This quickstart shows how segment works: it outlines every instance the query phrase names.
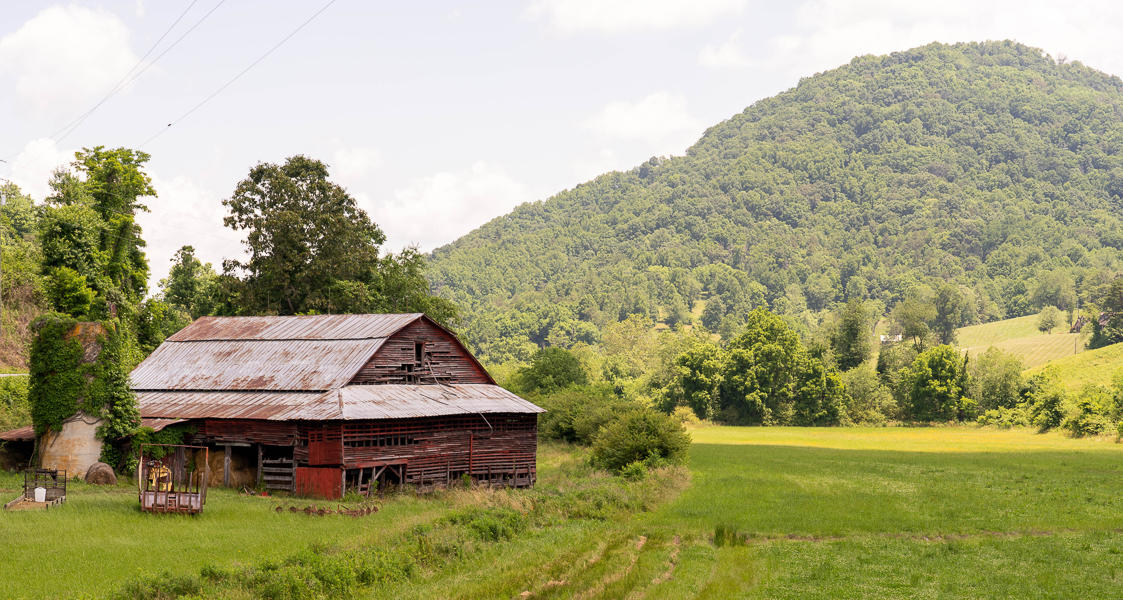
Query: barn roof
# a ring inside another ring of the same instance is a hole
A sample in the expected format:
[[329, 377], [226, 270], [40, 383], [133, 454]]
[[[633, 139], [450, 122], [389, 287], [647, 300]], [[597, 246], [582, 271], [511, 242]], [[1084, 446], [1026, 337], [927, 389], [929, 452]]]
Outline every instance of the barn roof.
[[427, 317], [420, 313], [400, 314], [217, 317], [202, 317], [171, 336], [131, 373], [133, 390], [325, 391], [344, 385], [378, 349], [385, 339], [417, 320]]
[[420, 313], [403, 314], [365, 314], [278, 316], [218, 317], [208, 316], [201, 317], [166, 340], [173, 342], [185, 342], [227, 340], [246, 341], [275, 340], [346, 340], [387, 338], [424, 315]]
[[461, 414], [540, 413], [542, 409], [499, 386], [486, 384], [436, 385], [352, 385], [319, 393], [297, 392], [181, 391], [144, 391], [136, 393], [142, 415], [147, 418], [155, 417], [282, 420], [342, 420], [410, 418]]
[[142, 417], [168, 419], [245, 419], [290, 420], [383, 419], [475, 413], [537, 413], [543, 410], [494, 384], [450, 385], [346, 385], [391, 336], [419, 319], [429, 319], [422, 314], [335, 315], [251, 317], [202, 317], [169, 338], [130, 373]]

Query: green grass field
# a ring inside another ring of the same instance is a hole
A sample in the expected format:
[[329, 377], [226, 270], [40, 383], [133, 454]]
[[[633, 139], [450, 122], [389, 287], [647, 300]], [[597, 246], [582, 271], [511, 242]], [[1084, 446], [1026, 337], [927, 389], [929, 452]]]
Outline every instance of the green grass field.
[[1057, 359], [1039, 367], [1027, 370], [1027, 374], [1036, 373], [1050, 366], [1056, 367], [1056, 371], [1068, 391], [1073, 392], [1077, 391], [1087, 384], [1110, 385], [1115, 374], [1123, 370], [1123, 343], [1085, 351], [1077, 355]]
[[[540, 462], [541, 483], [534, 491], [453, 491], [420, 498], [407, 495], [389, 496], [378, 514], [360, 519], [273, 514], [273, 500], [216, 492], [201, 518], [141, 516], [129, 491], [76, 488], [68, 505], [53, 512], [0, 514], [6, 560], [0, 562], [0, 597], [105, 596], [142, 572], [201, 573], [188, 591], [196, 598], [298, 597], [261, 582], [286, 580], [318, 597], [349, 595], [317, 591], [334, 577], [345, 582], [346, 565], [362, 562], [370, 575], [348, 590], [350, 596], [360, 598], [1114, 598], [1123, 587], [1123, 446], [1107, 439], [1075, 439], [1020, 430], [965, 428], [756, 428], [708, 427], [694, 429], [688, 477], [666, 473], [633, 484], [587, 471], [580, 450], [545, 445]], [[482, 535], [477, 525], [447, 517], [466, 510], [529, 515], [524, 526], [502, 535]], [[413, 558], [404, 568], [387, 571], [384, 564], [407, 552]], [[298, 552], [319, 541], [314, 552]]]
[[1019, 356], [1027, 369], [1054, 360], [1073, 355], [1083, 351], [1087, 340], [1087, 332], [1079, 334], [1068, 334], [1068, 325], [1060, 325], [1045, 335], [1037, 329], [1037, 315], [1032, 315], [961, 328], [957, 332], [958, 345], [972, 356], [977, 356], [992, 346]]

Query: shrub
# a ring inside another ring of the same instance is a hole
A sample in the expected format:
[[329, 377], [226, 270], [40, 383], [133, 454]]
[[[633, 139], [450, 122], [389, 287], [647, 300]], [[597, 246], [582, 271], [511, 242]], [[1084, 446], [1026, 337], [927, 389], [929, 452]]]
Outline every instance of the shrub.
[[1060, 426], [1065, 416], [1064, 407], [1066, 396], [1065, 390], [1061, 384], [1054, 369], [1050, 368], [1031, 377], [1028, 382], [1025, 398], [1031, 423], [1040, 430], [1044, 431]]
[[1113, 398], [1110, 390], [1101, 386], [1090, 386], [1085, 387], [1074, 400], [1071, 407], [1061, 425], [1067, 431], [1074, 437], [1081, 437], [1095, 435], [1101, 435], [1108, 432], [1110, 426], [1109, 413]]
[[594, 437], [601, 427], [625, 412], [639, 408], [635, 402], [623, 399], [615, 395], [609, 387], [603, 386], [589, 386], [571, 387], [531, 398], [548, 411], [539, 418], [539, 435], [545, 439], [555, 439], [585, 445], [591, 444]]
[[594, 466], [618, 473], [631, 463], [653, 459], [664, 459], [673, 464], [681, 464], [685, 459], [690, 440], [683, 427], [669, 416], [649, 409], [639, 409], [627, 413], [601, 429], [594, 439], [590, 461]]
[[1019, 407], [1013, 408], [998, 407], [1000, 408], [988, 410], [978, 417], [978, 424], [986, 426], [993, 426], [1005, 429], [1013, 427], [1022, 427], [1029, 426], [1031, 422], [1030, 417], [1024, 409]]

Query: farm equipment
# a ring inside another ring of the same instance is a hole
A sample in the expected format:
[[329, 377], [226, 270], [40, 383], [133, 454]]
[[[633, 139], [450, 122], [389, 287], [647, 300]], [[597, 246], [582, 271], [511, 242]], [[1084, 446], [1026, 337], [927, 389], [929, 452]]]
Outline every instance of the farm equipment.
[[[143, 512], [197, 514], [202, 512], [205, 501], [209, 474], [207, 464], [209, 452], [206, 447], [198, 446], [153, 444], [142, 444], [137, 472], [140, 507]], [[202, 468], [196, 468], [195, 456], [202, 453]]]
[[4, 509], [9, 510], [46, 509], [62, 504], [66, 499], [67, 474], [66, 470], [44, 469], [29, 469], [24, 472], [24, 483], [22, 495], [4, 505]]

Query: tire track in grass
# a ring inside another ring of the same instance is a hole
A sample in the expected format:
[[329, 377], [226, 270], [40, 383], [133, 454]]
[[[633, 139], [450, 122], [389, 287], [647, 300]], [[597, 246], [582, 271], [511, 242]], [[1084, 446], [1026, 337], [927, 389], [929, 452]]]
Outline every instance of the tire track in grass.
[[[616, 536], [610, 536], [598, 543], [594, 549], [586, 553], [581, 559], [573, 561], [569, 567], [554, 578], [550, 578], [541, 582], [532, 588], [521, 593], [517, 597], [521, 599], [536, 598], [543, 594], [549, 595], [553, 589], [568, 586], [576, 575], [591, 568], [603, 559], [615, 540]], [[557, 561], [552, 561], [555, 565]]]
[[[641, 600], [646, 597], [651, 589], [670, 579], [677, 564], [681, 546], [681, 536], [676, 534], [672, 536], [670, 540], [660, 545], [660, 549], [666, 550], [665, 559], [658, 564], [651, 566], [660, 568], [659, 572], [645, 582], [637, 580], [627, 591], [626, 600]], [[633, 574], [632, 579], [639, 579], [643, 574], [643, 569]], [[623, 595], [623, 589], [619, 595]]]
[[1045, 537], [1077, 533], [1123, 533], [1123, 528], [1107, 529], [1090, 529], [1061, 528], [1057, 529], [1040, 529], [1005, 531], [985, 531], [969, 533], [866, 533], [851, 535], [802, 535], [798, 534], [776, 535], [765, 535], [745, 534], [730, 545], [737, 546], [750, 546], [781, 542], [827, 543], [860, 539], [888, 539], [933, 542], [1004, 538], [1037, 537]]
[[634, 545], [625, 545], [622, 554], [628, 557], [626, 564], [620, 569], [610, 572], [581, 593], [573, 597], [573, 600], [588, 600], [602, 597], [607, 588], [624, 579], [635, 568], [639, 555], [645, 547], [647, 540], [647, 536], [639, 535]]

